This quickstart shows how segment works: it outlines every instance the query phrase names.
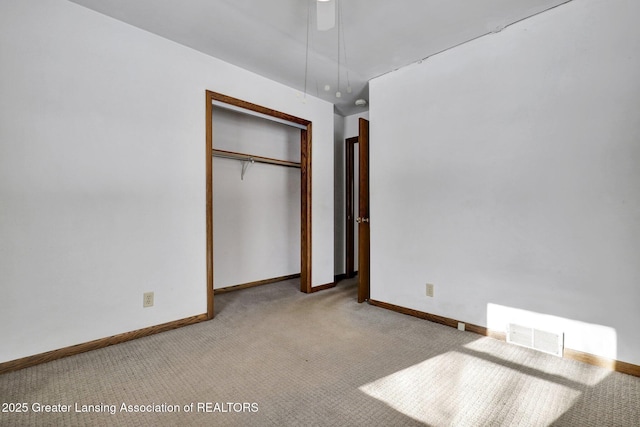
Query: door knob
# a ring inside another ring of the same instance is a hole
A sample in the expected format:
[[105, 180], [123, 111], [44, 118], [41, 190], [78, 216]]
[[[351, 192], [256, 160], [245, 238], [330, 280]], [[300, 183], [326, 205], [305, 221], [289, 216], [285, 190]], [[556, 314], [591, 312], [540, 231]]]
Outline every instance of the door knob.
[[357, 217], [356, 222], [359, 223], [367, 223], [369, 222], [369, 218], [367, 218]]

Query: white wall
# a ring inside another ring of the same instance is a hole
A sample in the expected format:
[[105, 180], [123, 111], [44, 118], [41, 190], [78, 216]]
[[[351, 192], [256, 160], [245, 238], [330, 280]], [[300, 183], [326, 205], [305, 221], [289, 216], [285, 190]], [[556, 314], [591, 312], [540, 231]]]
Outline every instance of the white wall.
[[[640, 365], [640, 342], [636, 325], [640, 324], [640, 145], [640, 29], [637, 25], [640, 3], [634, 0], [577, 0], [424, 61], [373, 80], [370, 85], [371, 109], [371, 298], [501, 330], [508, 320], [563, 330], [569, 348]], [[435, 283], [435, 298], [424, 297], [426, 282]]]
[[[242, 178], [243, 161], [214, 157], [213, 162], [214, 273], [214, 288], [219, 288], [300, 273], [301, 178], [300, 169], [260, 163], [246, 164], [245, 174]], [[296, 162], [300, 162], [300, 129], [253, 116], [215, 107], [212, 115], [213, 133], [213, 148]]]
[[[313, 121], [313, 269], [312, 284], [319, 285], [333, 281], [333, 105], [309, 96], [304, 104], [297, 91], [64, 0], [5, 0], [0, 3], [0, 94], [0, 325], [0, 363], [206, 312], [205, 153], [205, 89], [213, 90]], [[142, 292], [155, 291], [155, 307], [142, 309]]]
[[345, 198], [345, 155], [344, 138], [345, 140], [344, 128], [345, 118], [337, 114], [334, 114], [334, 213], [334, 274], [337, 275], [345, 273]]

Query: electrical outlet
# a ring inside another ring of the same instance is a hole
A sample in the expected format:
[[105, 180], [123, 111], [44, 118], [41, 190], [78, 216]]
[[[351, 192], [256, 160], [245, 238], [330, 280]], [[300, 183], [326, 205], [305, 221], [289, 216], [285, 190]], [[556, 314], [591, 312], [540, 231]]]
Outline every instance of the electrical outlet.
[[458, 323], [458, 330], [461, 331], [465, 331], [465, 323], [459, 322]]
[[432, 284], [427, 283], [426, 286], [426, 296], [429, 297], [434, 297], [434, 285]]
[[143, 307], [152, 307], [154, 304], [154, 293], [152, 292], [147, 292], [143, 294]]

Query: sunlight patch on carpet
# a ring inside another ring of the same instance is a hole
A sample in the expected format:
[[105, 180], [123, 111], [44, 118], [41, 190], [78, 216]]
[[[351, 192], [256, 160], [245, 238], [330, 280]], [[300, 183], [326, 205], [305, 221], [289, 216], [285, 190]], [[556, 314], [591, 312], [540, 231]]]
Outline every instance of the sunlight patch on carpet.
[[514, 370], [484, 359], [455, 351], [451, 351], [429, 359], [360, 387], [359, 390], [415, 420], [429, 424], [506, 425], [515, 420], [527, 420], [533, 425], [549, 425], [571, 407], [582, 393], [577, 389], [540, 376], [523, 373], [513, 374]]

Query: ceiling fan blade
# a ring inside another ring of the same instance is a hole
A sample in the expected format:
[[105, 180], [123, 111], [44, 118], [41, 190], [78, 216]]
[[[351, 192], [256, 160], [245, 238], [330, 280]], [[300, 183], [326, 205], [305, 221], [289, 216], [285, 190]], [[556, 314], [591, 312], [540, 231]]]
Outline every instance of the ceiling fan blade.
[[335, 27], [336, 17], [336, 0], [317, 0], [317, 29], [320, 31], [324, 31], [329, 30]]

